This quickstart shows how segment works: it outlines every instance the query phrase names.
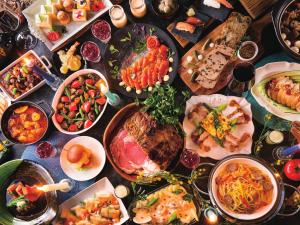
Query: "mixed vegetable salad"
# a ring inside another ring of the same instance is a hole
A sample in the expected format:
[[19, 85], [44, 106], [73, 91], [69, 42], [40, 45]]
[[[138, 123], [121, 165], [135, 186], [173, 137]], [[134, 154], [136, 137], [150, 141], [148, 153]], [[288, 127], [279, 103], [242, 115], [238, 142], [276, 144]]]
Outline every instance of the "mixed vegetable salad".
[[105, 85], [105, 81], [95, 74], [89, 73], [90, 74], [80, 76], [66, 86], [65, 86], [63, 94], [60, 99], [56, 109], [55, 120], [60, 124], [61, 128], [67, 131], [71, 132], [75, 132], [84, 129], [89, 128], [97, 118], [100, 114], [106, 102], [106, 98], [101, 91], [101, 84]]

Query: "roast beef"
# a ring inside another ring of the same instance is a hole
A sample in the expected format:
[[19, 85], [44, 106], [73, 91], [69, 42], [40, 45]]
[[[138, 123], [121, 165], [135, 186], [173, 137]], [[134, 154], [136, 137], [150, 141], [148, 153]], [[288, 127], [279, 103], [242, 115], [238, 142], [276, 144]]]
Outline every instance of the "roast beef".
[[113, 158], [116, 164], [124, 171], [129, 174], [136, 173], [141, 170], [148, 172], [153, 172], [159, 170], [165, 170], [176, 156], [178, 152], [183, 146], [183, 140], [174, 127], [169, 125], [165, 125], [163, 126], [157, 123], [149, 114], [142, 112], [136, 112], [128, 118], [113, 139], [110, 147]]

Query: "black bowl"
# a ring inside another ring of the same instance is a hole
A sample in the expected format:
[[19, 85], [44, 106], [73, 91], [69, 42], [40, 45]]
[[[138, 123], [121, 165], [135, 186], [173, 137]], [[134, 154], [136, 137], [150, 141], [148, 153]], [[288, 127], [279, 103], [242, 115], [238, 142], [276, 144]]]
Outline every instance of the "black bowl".
[[170, 19], [178, 12], [179, 8], [179, 4], [177, 0], [174, 0], [175, 7], [172, 11], [168, 13], [164, 13], [160, 12], [160, 9], [159, 11], [158, 6], [160, 2], [160, 0], [151, 0], [150, 2], [152, 10], [156, 16], [157, 16], [163, 19]]
[[281, 35], [281, 30], [280, 26], [281, 24], [282, 16], [286, 10], [292, 3], [296, 2], [296, 0], [287, 0], [283, 1], [279, 1], [274, 7], [272, 13], [272, 17], [273, 25], [275, 30], [276, 36], [279, 42], [281, 47], [288, 55], [297, 60], [300, 60], [300, 54], [298, 54], [291, 50], [285, 43]]
[[[2, 133], [6, 139], [10, 142], [14, 144], [18, 144], [29, 145], [33, 144], [41, 140], [46, 134], [48, 130], [49, 124], [49, 120], [52, 116], [54, 112], [54, 111], [51, 106], [49, 106], [46, 102], [42, 101], [35, 103], [27, 101], [20, 101], [15, 103], [14, 103], [7, 108], [4, 112], [1, 119], [1, 129]], [[25, 105], [30, 106], [36, 108], [42, 112], [47, 120], [47, 126], [43, 134], [40, 138], [33, 142], [27, 143], [22, 143], [13, 138], [10, 133], [8, 129], [8, 122], [10, 117], [15, 109]], [[48, 107], [47, 112], [44, 108]], [[42, 106], [47, 106], [43, 108]]]

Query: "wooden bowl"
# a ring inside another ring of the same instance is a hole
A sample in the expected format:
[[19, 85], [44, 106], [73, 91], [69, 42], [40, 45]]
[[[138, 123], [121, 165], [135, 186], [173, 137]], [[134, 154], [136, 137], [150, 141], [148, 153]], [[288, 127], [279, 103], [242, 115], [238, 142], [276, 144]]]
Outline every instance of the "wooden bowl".
[[[128, 174], [123, 171], [119, 167], [115, 162], [113, 159], [110, 149], [110, 145], [113, 139], [121, 127], [128, 117], [139, 110], [140, 110], [141, 106], [139, 106], [134, 103], [130, 103], [117, 112], [108, 125], [105, 130], [103, 138], [103, 143], [106, 153], [108, 159], [112, 165], [115, 170], [120, 176], [129, 181], [136, 181], [137, 174]], [[182, 150], [180, 150], [169, 166], [167, 171], [171, 171], [175, 169], [179, 162], [180, 155]]]

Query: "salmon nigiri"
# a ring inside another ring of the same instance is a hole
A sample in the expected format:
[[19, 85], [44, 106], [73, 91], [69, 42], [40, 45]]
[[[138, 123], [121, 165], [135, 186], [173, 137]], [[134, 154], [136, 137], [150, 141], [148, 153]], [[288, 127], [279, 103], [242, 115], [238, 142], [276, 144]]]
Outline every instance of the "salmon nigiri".
[[217, 0], [217, 2], [218, 2], [226, 7], [226, 8], [233, 9], [233, 7], [231, 3], [226, 0]]

